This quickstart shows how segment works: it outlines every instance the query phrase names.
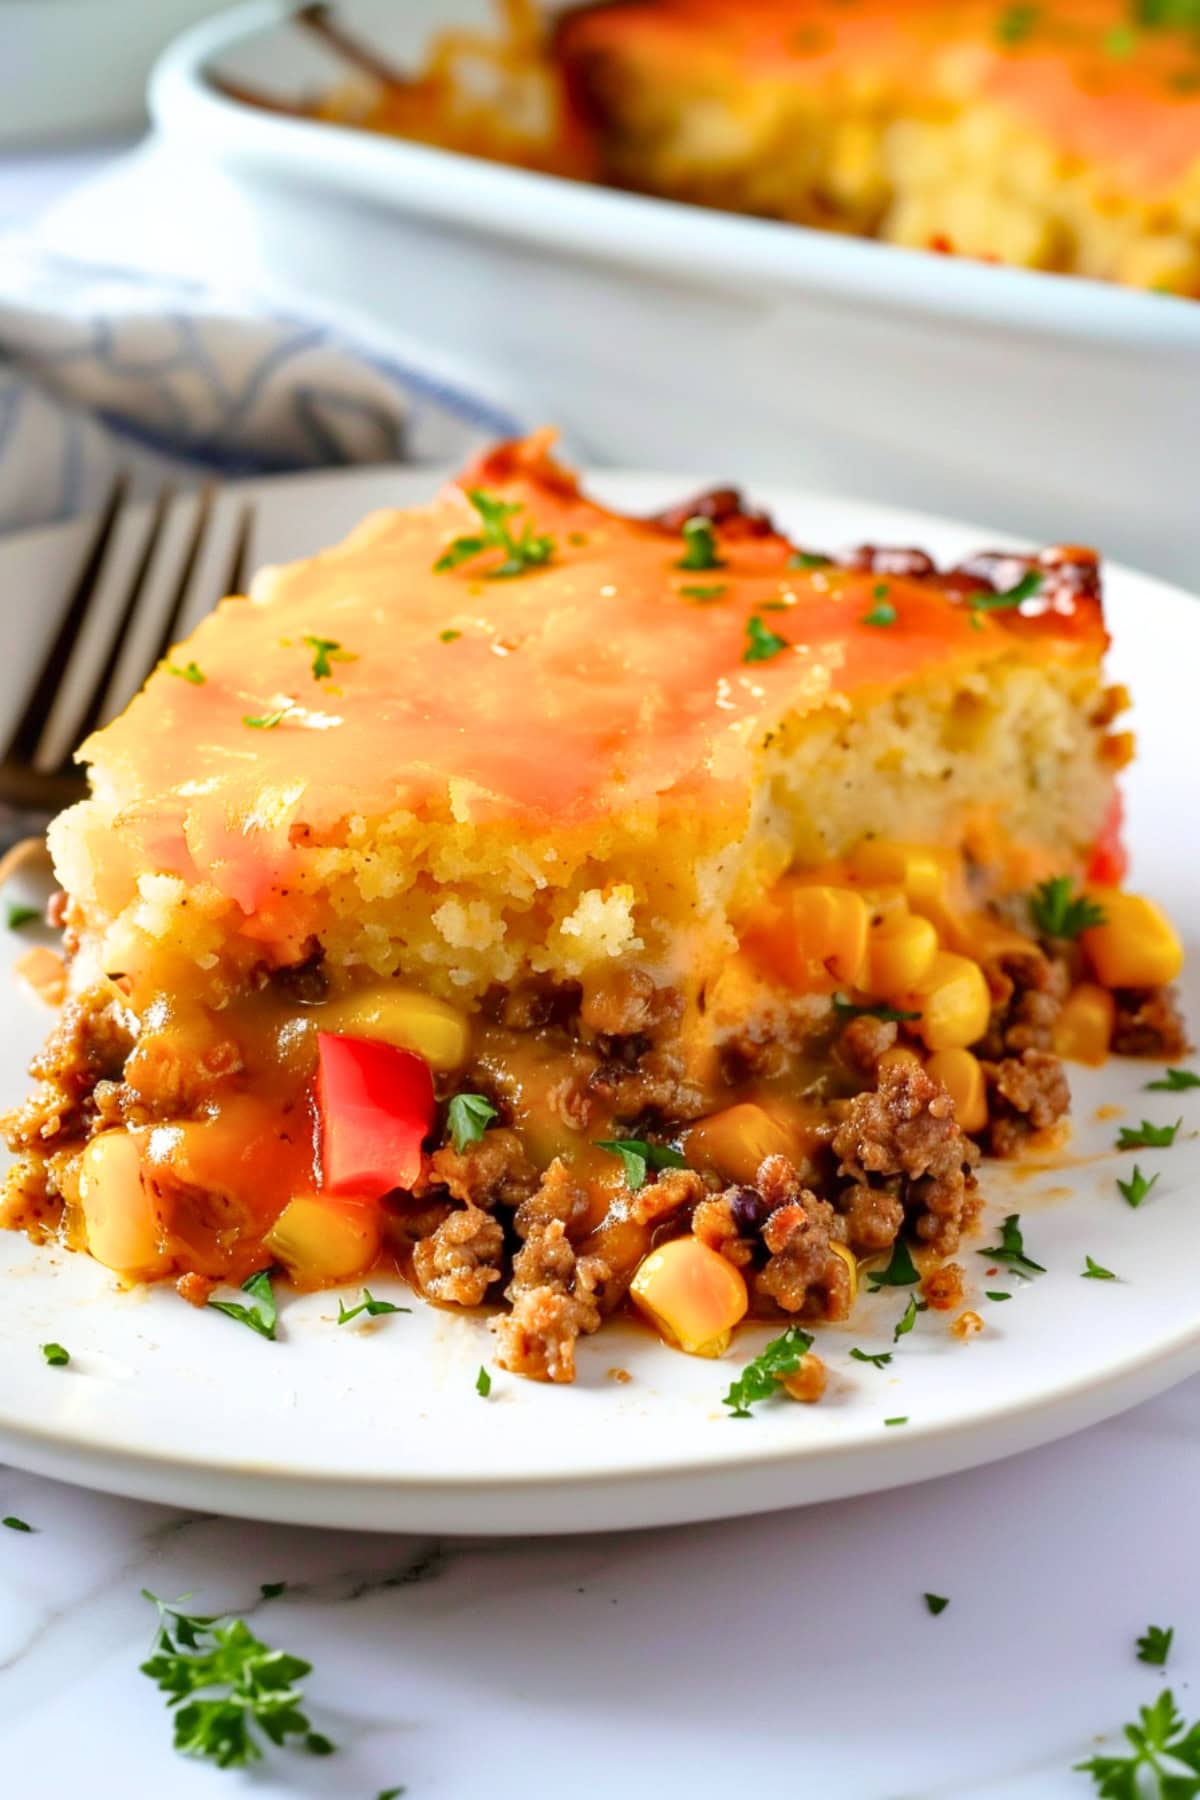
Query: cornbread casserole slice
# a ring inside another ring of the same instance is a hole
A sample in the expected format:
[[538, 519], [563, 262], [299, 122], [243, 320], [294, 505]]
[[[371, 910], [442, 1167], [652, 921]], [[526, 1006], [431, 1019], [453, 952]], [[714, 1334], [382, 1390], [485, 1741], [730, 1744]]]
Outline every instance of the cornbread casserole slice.
[[972, 1221], [980, 1149], [1006, 1156], [1059, 1121], [1069, 1101], [1059, 1057], [1179, 1050], [1182, 1032], [1165, 989], [1181, 963], [1177, 938], [1152, 903], [1122, 892], [1116, 775], [1129, 741], [1111, 729], [1125, 697], [1105, 685], [1097, 560], [1081, 548], [989, 555], [942, 573], [919, 551], [862, 547], [838, 560], [799, 550], [725, 490], [650, 520], [618, 516], [585, 498], [540, 437], [495, 449], [427, 507], [372, 516], [339, 548], [262, 574], [172, 653], [124, 715], [84, 744], [93, 793], [53, 826], [70, 994], [36, 1068], [38, 1092], [5, 1123], [17, 1153], [2, 1218], [89, 1252], [125, 1280], [175, 1278], [190, 1300], [275, 1264], [310, 1287], [397, 1265], [431, 1301], [511, 1303], [495, 1320], [504, 1365], [542, 1379], [571, 1380], [575, 1340], [632, 1296], [682, 1348], [716, 1355], [743, 1315], [842, 1318], [854, 1302], [858, 1265], [910, 1234], [932, 1296], [959, 1292], [943, 1263]]
[[389, 77], [372, 62], [370, 79], [326, 97], [316, 110], [323, 117], [678, 200], [1028, 267], [1073, 273], [1186, 295], [1200, 294], [1200, 7], [1192, 0], [1049, 0], [1033, 6], [989, 0], [608, 0], [559, 9], [553, 26], [541, 32], [528, 0], [506, 0], [507, 27], [489, 42], [482, 34], [447, 32], [414, 77]]

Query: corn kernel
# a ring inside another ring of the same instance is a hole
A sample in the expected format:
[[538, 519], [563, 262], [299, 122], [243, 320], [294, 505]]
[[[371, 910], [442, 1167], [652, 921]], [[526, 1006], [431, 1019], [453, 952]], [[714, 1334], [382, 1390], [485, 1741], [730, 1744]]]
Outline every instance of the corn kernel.
[[455, 1008], [433, 996], [390, 983], [372, 985], [331, 1000], [316, 1012], [322, 1030], [385, 1042], [423, 1057], [435, 1071], [453, 1071], [463, 1067], [469, 1053], [470, 1035], [467, 1018]]
[[946, 1087], [954, 1102], [957, 1122], [965, 1133], [981, 1132], [988, 1120], [986, 1085], [982, 1068], [977, 1058], [968, 1049], [955, 1047], [936, 1050], [925, 1063], [928, 1074]]
[[968, 958], [951, 952], [938, 951], [928, 974], [906, 999], [906, 1009], [921, 1012], [921, 1020], [914, 1026], [928, 1049], [933, 1051], [968, 1046], [978, 1040], [987, 1029], [991, 1005], [987, 983], [978, 965]]
[[1168, 918], [1155, 903], [1145, 897], [1112, 889], [1089, 890], [1089, 896], [1104, 910], [1105, 923], [1088, 928], [1082, 935], [1083, 948], [1100, 982], [1110, 988], [1159, 986], [1175, 981], [1181, 970], [1184, 956], [1181, 943]]
[[148, 1276], [162, 1271], [167, 1259], [161, 1246], [162, 1230], [151, 1191], [143, 1177], [138, 1142], [125, 1130], [112, 1130], [90, 1140], [80, 1161], [79, 1194], [90, 1253], [97, 1262], [119, 1274]]
[[902, 913], [891, 915], [872, 927], [869, 936], [865, 985], [868, 992], [888, 997], [903, 993], [915, 987], [928, 974], [938, 949], [938, 934], [929, 920], [914, 914]]
[[783, 1105], [769, 1109], [754, 1102], [742, 1102], [706, 1117], [688, 1129], [683, 1138], [683, 1149], [691, 1166], [711, 1169], [727, 1180], [748, 1183], [752, 1182], [763, 1159], [777, 1153], [798, 1164], [806, 1160], [813, 1130], [799, 1108], [792, 1114]]
[[927, 847], [869, 840], [858, 845], [851, 855], [849, 865], [855, 877], [866, 882], [900, 886], [909, 900], [942, 900], [947, 896], [955, 866], [952, 854]]
[[848, 1245], [838, 1242], [830, 1242], [829, 1250], [843, 1260], [848, 1270], [850, 1283], [850, 1304], [853, 1305], [856, 1301], [858, 1289], [858, 1268], [857, 1259]]
[[820, 1400], [826, 1389], [828, 1378], [828, 1371], [822, 1359], [810, 1351], [802, 1357], [796, 1369], [781, 1378], [781, 1385], [791, 1398], [806, 1404], [813, 1404]]
[[787, 880], [776, 890], [766, 915], [747, 932], [747, 946], [788, 986], [802, 993], [829, 993], [839, 986], [859, 986], [866, 951], [869, 914], [863, 897], [849, 888]]
[[878, 1058], [877, 1069], [888, 1067], [913, 1066], [922, 1067], [922, 1057], [910, 1046], [897, 1044], [885, 1052]]
[[371, 1266], [379, 1252], [382, 1233], [377, 1208], [353, 1201], [343, 1202], [311, 1196], [300, 1196], [288, 1202], [263, 1242], [297, 1284], [317, 1287], [357, 1275]]
[[683, 1237], [663, 1243], [643, 1259], [630, 1285], [630, 1296], [669, 1341], [691, 1355], [718, 1357], [728, 1346], [733, 1327], [744, 1317], [749, 1306], [746, 1285], [741, 1273], [721, 1255], [694, 1237]]
[[1065, 1001], [1053, 1028], [1053, 1048], [1056, 1054], [1067, 1060], [1093, 1066], [1101, 1064], [1108, 1054], [1115, 1025], [1116, 1007], [1114, 997], [1108, 989], [1093, 983], [1079, 983]]

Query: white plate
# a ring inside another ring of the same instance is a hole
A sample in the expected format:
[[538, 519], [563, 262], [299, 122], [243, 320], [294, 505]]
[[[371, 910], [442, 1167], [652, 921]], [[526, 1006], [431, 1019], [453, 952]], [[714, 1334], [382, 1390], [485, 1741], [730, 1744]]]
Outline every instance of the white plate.
[[[634, 1325], [614, 1324], [583, 1345], [574, 1389], [545, 1388], [496, 1371], [491, 1399], [479, 1399], [473, 1384], [492, 1342], [483, 1321], [415, 1304], [412, 1314], [339, 1329], [334, 1296], [288, 1298], [274, 1345], [216, 1314], [184, 1307], [169, 1288], [123, 1294], [97, 1265], [0, 1233], [0, 1456], [40, 1472], [155, 1499], [301, 1523], [487, 1533], [559, 1532], [677, 1522], [858, 1493], [926, 1478], [1038, 1444], [1105, 1417], [1200, 1368], [1200, 1219], [1192, 1209], [1200, 1173], [1200, 1094], [1143, 1094], [1154, 1066], [1114, 1061], [1100, 1073], [1074, 1073], [1076, 1136], [1066, 1169], [987, 1170], [988, 1230], [1007, 1211], [1021, 1213], [1029, 1251], [1049, 1272], [1029, 1285], [987, 1271], [972, 1242], [963, 1255], [987, 1329], [968, 1344], [951, 1337], [943, 1315], [924, 1314], [883, 1372], [849, 1360], [849, 1346], [888, 1349], [904, 1294], [866, 1299], [849, 1327], [823, 1330], [819, 1344], [834, 1373], [828, 1398], [814, 1408], [778, 1400], [735, 1422], [720, 1404], [729, 1381], [766, 1332], [750, 1334], [720, 1363], [675, 1355]], [[1195, 739], [1193, 672], [1200, 660], [1200, 607], [1152, 580], [1118, 569], [1109, 572], [1108, 607], [1117, 643], [1112, 669], [1140, 695], [1141, 758], [1128, 779], [1137, 884], [1162, 897], [1191, 940], [1190, 1017], [1200, 1018], [1200, 844], [1187, 822]], [[376, 470], [251, 484], [258, 503], [257, 559], [303, 554], [337, 538], [371, 507], [425, 498], [433, 483], [428, 473]], [[805, 543], [835, 546], [857, 540], [923, 544], [943, 558], [995, 541], [995, 534], [912, 514], [766, 489], [758, 496]], [[9, 623], [7, 679], [34, 656], [33, 620], [59, 591], [79, 526], [0, 546], [0, 587], [28, 601]], [[1119, 1121], [1185, 1121], [1174, 1149], [1137, 1153], [1142, 1169], [1162, 1173], [1152, 1195], [1135, 1213], [1115, 1191], [1135, 1158], [1110, 1152]], [[0, 1094], [6, 1103], [23, 1092], [22, 1066], [50, 1022], [33, 1000], [13, 995], [0, 1051]], [[606, 475], [595, 488], [616, 503], [646, 509], [682, 495], [687, 483], [659, 476]], [[46, 1368], [37, 1347], [54, 1339], [70, 1348], [69, 1369]], [[1120, 1281], [1080, 1280], [1086, 1254], [1119, 1274]], [[983, 1288], [1012, 1291], [1008, 1304], [984, 1301]]]
[[[787, 475], [817, 491], [858, 493], [995, 521], [1036, 537], [1103, 541], [1112, 553], [1180, 581], [1194, 578], [1198, 537], [1193, 478], [1196, 398], [1200, 382], [1200, 304], [1084, 280], [996, 267], [574, 183], [355, 130], [277, 115], [228, 100], [208, 79], [213, 70], [294, 101], [345, 77], [345, 69], [285, 18], [280, 0], [256, 0], [188, 33], [161, 60], [150, 91], [151, 110], [175, 159], [176, 208], [199, 258], [207, 242], [196, 218], [219, 230], [225, 266], [321, 301], [380, 330], [423, 339], [503, 383], [526, 419], [556, 418], [593, 461], [693, 469], [713, 454], [715, 422], [726, 455], [759, 482]], [[433, 28], [488, 17], [488, 0], [347, 0], [338, 12], [364, 40], [411, 68]], [[155, 235], [174, 236], [174, 221], [161, 220]], [[81, 206], [72, 229], [87, 232]]]

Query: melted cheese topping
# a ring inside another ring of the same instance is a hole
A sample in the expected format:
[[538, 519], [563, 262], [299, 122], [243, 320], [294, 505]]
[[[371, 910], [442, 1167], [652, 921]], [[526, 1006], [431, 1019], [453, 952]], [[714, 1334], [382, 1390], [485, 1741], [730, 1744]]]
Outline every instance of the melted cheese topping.
[[718, 89], [728, 87], [731, 73], [823, 85], [845, 77], [858, 91], [908, 89], [915, 102], [992, 97], [1024, 116], [1067, 153], [1111, 170], [1136, 187], [1166, 187], [1200, 161], [1200, 38], [1179, 28], [1131, 29], [1128, 0], [1056, 0], [1026, 9], [991, 0], [751, 0], [732, 8], [723, 0], [654, 0], [654, 4], [601, 5], [565, 22], [571, 56], [609, 47], [668, 61], [677, 69], [708, 73]]
[[[120, 826], [104, 858], [191, 877], [218, 863], [246, 871], [235, 890], [248, 912], [285, 869], [289, 844], [335, 841], [346, 819], [415, 815], [417, 820], [552, 831], [647, 806], [713, 804], [744, 793], [753, 777], [756, 749], [781, 717], [868, 700], [932, 671], [975, 667], [1007, 654], [1059, 657], [1104, 646], [1097, 607], [974, 615], [935, 584], [833, 568], [791, 568], [788, 542], [731, 525], [718, 530], [720, 568], [680, 569], [683, 537], [652, 522], [618, 517], [589, 503], [535, 441], [499, 451], [465, 477], [520, 508], [510, 522], [553, 538], [552, 560], [509, 579], [490, 578], [502, 553], [489, 549], [442, 573], [433, 567], [455, 538], [479, 532], [479, 516], [457, 483], [426, 508], [371, 517], [338, 549], [259, 576], [250, 599], [229, 598], [174, 652], [123, 716], [84, 744], [97, 792]], [[753, 618], [784, 644], [766, 660], [746, 661]], [[316, 638], [341, 646], [326, 679], [315, 678]], [[867, 623], [884, 590], [894, 623]], [[175, 674], [195, 663], [202, 684]]]

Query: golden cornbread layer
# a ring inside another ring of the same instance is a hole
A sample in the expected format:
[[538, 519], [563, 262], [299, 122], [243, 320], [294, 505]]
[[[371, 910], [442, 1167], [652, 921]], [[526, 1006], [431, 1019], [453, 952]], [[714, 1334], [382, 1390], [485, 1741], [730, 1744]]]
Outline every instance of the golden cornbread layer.
[[[619, 518], [586, 500], [538, 441], [497, 452], [431, 507], [373, 519], [339, 549], [259, 578], [251, 601], [231, 599], [177, 649], [125, 716], [86, 744], [95, 794], [52, 827], [54, 864], [97, 964], [157, 990], [165, 969], [192, 963], [218, 992], [254, 966], [296, 963], [318, 942], [332, 970], [417, 977], [435, 993], [462, 999], [537, 976], [574, 981], [594, 967], [633, 961], [667, 983], [713, 964], [785, 869], [828, 863], [875, 836], [966, 851], [980, 867], [980, 889], [1014, 889], [1051, 870], [1083, 871], [1104, 827], [1123, 743], [1110, 737], [1094, 563], [1000, 561], [1027, 582], [1027, 599], [1011, 605], [971, 572], [941, 577], [921, 558], [914, 573], [887, 576], [794, 550], [765, 520], [736, 511], [704, 528], [713, 569], [680, 568], [690, 542], [678, 523]], [[474, 518], [467, 492], [486, 495], [553, 548], [515, 578], [492, 579], [486, 550], [449, 569], [434, 567]], [[335, 644], [328, 674], [311, 673], [319, 642]]]

